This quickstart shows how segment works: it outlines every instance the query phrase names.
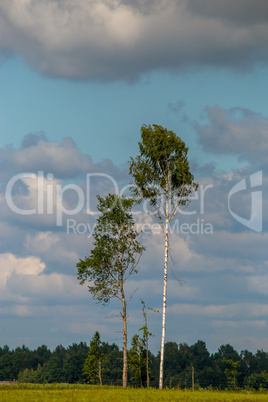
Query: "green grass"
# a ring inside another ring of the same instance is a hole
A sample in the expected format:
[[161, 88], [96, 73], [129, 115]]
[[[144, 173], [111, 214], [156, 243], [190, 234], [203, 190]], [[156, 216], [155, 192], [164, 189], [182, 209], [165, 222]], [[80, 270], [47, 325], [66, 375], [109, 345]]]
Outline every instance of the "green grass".
[[103, 386], [104, 387], [85, 385], [46, 384], [45, 385], [33, 384], [21, 384], [17, 385], [0, 385], [0, 398], [1, 402], [8, 401], [24, 402], [49, 401], [102, 401], [121, 402], [135, 401], [139, 402], [156, 401], [202, 402], [209, 401], [213, 402], [218, 401], [268, 401], [268, 394], [252, 393], [247, 393], [247, 391], [235, 392], [206, 391], [202, 390], [193, 392], [189, 390], [185, 391], [181, 390], [166, 390], [160, 391], [156, 389], [136, 389], [132, 388], [122, 389], [121, 387]]

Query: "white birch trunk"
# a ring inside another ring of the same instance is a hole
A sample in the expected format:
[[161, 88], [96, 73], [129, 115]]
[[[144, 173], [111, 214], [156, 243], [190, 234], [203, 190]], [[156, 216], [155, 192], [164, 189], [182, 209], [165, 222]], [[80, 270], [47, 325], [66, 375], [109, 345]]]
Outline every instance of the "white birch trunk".
[[160, 359], [159, 382], [159, 389], [162, 390], [163, 388], [163, 378], [164, 356], [165, 337], [166, 327], [166, 311], [167, 289], [167, 279], [168, 257], [168, 251], [169, 243], [168, 239], [169, 221], [169, 199], [167, 196], [166, 205], [166, 214], [165, 237], [165, 252], [164, 273], [163, 296], [163, 302], [162, 325], [162, 331], [161, 346]]

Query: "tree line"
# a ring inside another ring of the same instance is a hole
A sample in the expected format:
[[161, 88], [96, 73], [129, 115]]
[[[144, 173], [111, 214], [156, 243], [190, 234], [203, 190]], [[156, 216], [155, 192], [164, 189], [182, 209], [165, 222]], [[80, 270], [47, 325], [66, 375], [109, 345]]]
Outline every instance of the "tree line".
[[[100, 335], [96, 332], [88, 346], [85, 342], [75, 343], [66, 348], [59, 344], [52, 352], [45, 344], [31, 351], [26, 345], [11, 350], [8, 346], [0, 347], [0, 381], [17, 381], [33, 383], [85, 383], [115, 385], [122, 385], [123, 351], [119, 349], [118, 345], [101, 342]], [[210, 354], [204, 341], [199, 340], [194, 344], [190, 346], [186, 343], [166, 342], [165, 347], [165, 354], [163, 386], [168, 387], [193, 388], [193, 367], [194, 369], [194, 387], [225, 389], [247, 388], [268, 388], [268, 352], [259, 349], [255, 354], [247, 350], [243, 350], [239, 353], [229, 344], [221, 345], [216, 353]], [[146, 358], [146, 346], [137, 335], [133, 335], [131, 347], [128, 351], [128, 384], [137, 387], [147, 387]], [[150, 386], [158, 387], [159, 377], [160, 351], [156, 356], [148, 350]]]

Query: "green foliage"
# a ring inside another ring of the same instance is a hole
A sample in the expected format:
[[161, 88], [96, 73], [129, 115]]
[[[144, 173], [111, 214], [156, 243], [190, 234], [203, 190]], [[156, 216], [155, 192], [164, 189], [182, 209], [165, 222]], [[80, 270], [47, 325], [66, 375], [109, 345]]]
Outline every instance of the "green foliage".
[[238, 373], [238, 369], [240, 362], [238, 361], [235, 362], [231, 359], [229, 359], [223, 358], [222, 362], [224, 363], [225, 367], [226, 367], [224, 372], [227, 375], [228, 385], [232, 385], [234, 389], [235, 389], [237, 385], [236, 380]]
[[200, 371], [204, 369], [205, 367], [210, 366], [210, 355], [207, 349], [206, 345], [204, 341], [198, 340], [195, 344], [190, 347], [191, 360], [191, 364], [194, 366], [195, 370]]
[[[263, 351], [258, 351], [254, 354], [244, 349], [239, 356], [231, 345], [221, 345], [217, 353], [209, 355], [204, 342], [200, 340], [190, 346], [183, 342], [178, 346], [176, 342], [167, 342], [165, 348], [165, 366], [164, 387], [170, 387], [191, 388], [191, 369], [193, 364], [195, 368], [194, 374], [195, 380], [195, 385], [204, 388], [233, 389], [233, 373], [229, 372], [231, 376], [229, 382], [226, 370], [233, 367], [221, 360], [230, 360], [223, 356], [223, 352], [239, 359], [233, 363], [240, 362], [237, 366], [236, 383], [237, 388], [246, 388], [264, 391], [268, 389], [268, 372], [262, 369], [264, 365], [268, 366], [267, 353]], [[64, 383], [84, 383], [83, 367], [88, 354], [89, 347], [84, 343], [79, 344], [73, 344], [67, 348], [60, 345], [52, 352], [44, 345], [33, 350], [23, 347], [10, 350], [7, 346], [0, 348], [0, 381], [11, 381], [15, 379], [21, 382], [36, 383], [53, 383], [57, 381]], [[103, 384], [116, 385], [122, 385], [122, 365], [123, 353], [116, 344], [110, 344], [102, 342], [100, 347], [108, 360], [102, 365], [103, 370], [102, 374]], [[149, 350], [150, 370], [150, 386], [156, 386], [158, 381], [159, 355], [155, 357]], [[143, 368], [142, 381], [144, 387], [146, 384], [146, 376]], [[137, 378], [132, 381], [136, 386], [140, 386], [141, 382]], [[20, 365], [18, 357], [24, 352], [23, 358]], [[144, 347], [142, 338], [138, 338], [143, 349]], [[244, 367], [248, 367], [249, 376]], [[130, 366], [130, 377], [133, 370]], [[141, 367], [145, 367], [141, 359]], [[18, 370], [17, 376], [13, 374]]]
[[88, 288], [94, 299], [105, 304], [109, 302], [111, 298], [118, 298], [122, 303], [121, 315], [123, 323], [123, 387], [127, 386], [128, 371], [127, 358], [127, 315], [126, 308], [128, 303], [126, 299], [124, 286], [126, 281], [133, 273], [137, 273], [137, 265], [141, 255], [145, 248], [141, 246], [138, 240], [138, 233], [135, 229], [135, 225], [131, 211], [133, 204], [133, 199], [109, 194], [104, 199], [98, 196], [99, 203], [98, 208], [101, 214], [97, 221], [93, 236], [94, 237], [93, 248], [90, 255], [86, 257], [77, 264], [78, 273], [77, 277], [81, 285], [88, 281], [89, 283]]
[[88, 288], [94, 299], [105, 304], [109, 302], [111, 298], [117, 298], [122, 299], [121, 289], [125, 282], [132, 273], [137, 273], [137, 263], [144, 249], [137, 240], [138, 234], [134, 227], [134, 223], [131, 212], [133, 204], [133, 200], [128, 198], [109, 194], [105, 199], [98, 196], [99, 203], [98, 208], [102, 215], [98, 218], [94, 233], [94, 237], [93, 248], [89, 256], [86, 257], [77, 264], [78, 273], [77, 277], [80, 284], [84, 284], [87, 280], [89, 283]]
[[256, 356], [251, 352], [247, 350], [242, 350], [240, 354], [240, 367], [241, 375], [245, 378], [247, 378], [252, 374], [257, 371], [258, 367], [258, 360]]
[[55, 355], [52, 355], [48, 361], [43, 365], [42, 376], [43, 382], [48, 383], [56, 382], [59, 383], [64, 381], [63, 374], [62, 365], [60, 359], [60, 358]]
[[0, 381], [12, 381], [15, 377], [16, 379], [16, 371], [14, 365], [14, 352], [9, 352], [2, 355], [0, 361]]
[[[150, 385], [150, 382], [151, 370], [149, 366], [150, 362], [149, 353], [149, 337], [153, 336], [153, 335], [148, 329], [147, 315], [145, 302], [141, 300], [143, 316], [144, 318], [144, 325], [138, 330], [143, 332], [142, 333], [142, 344], [144, 345], [145, 351], [145, 361], [146, 379], [147, 387], [151, 386]], [[155, 312], [159, 312], [159, 311], [149, 307], [147, 307], [148, 310]]]
[[45, 382], [43, 378], [43, 370], [40, 364], [39, 364], [36, 370], [27, 368], [19, 372], [18, 379], [19, 382], [26, 383], [41, 383]]
[[135, 159], [131, 157], [129, 171], [135, 181], [132, 184], [131, 190], [138, 204], [145, 200], [149, 208], [154, 216], [158, 221], [165, 235], [164, 283], [163, 290], [162, 333], [160, 357], [159, 382], [159, 389], [163, 388], [164, 345], [165, 345], [167, 277], [169, 253], [169, 222], [189, 204], [191, 195], [198, 187], [197, 183], [194, 183], [194, 178], [190, 171], [189, 165], [187, 157], [188, 149], [183, 141], [173, 132], [166, 129], [159, 125], [143, 125], [141, 129], [141, 141], [139, 145], [140, 154]]
[[120, 351], [118, 346], [114, 343], [110, 345], [110, 344], [104, 342], [102, 343], [103, 349], [103, 350], [107, 359], [105, 363], [105, 369], [103, 373], [103, 381], [105, 384], [116, 385], [121, 385], [122, 383], [122, 365], [123, 355], [122, 351]]
[[83, 376], [82, 371], [84, 362], [87, 356], [88, 348], [85, 343], [81, 342], [80, 344], [73, 344], [66, 349], [61, 345], [57, 346], [54, 352], [49, 351], [44, 345], [33, 352], [29, 351], [29, 354], [35, 357], [39, 354], [38, 364], [36, 368], [35, 359], [31, 359], [34, 361], [30, 367], [25, 369], [21, 368], [17, 378], [20, 382], [41, 383], [66, 382], [70, 383], [83, 382]]
[[90, 340], [90, 345], [87, 358], [86, 358], [83, 369], [83, 372], [86, 382], [94, 384], [98, 383], [102, 386], [102, 379], [103, 365], [107, 360], [104, 353], [101, 340], [100, 339], [100, 335], [98, 331], [96, 331], [91, 341]]
[[137, 386], [144, 386], [146, 382], [146, 350], [144, 342], [136, 333], [132, 338], [131, 345], [128, 356], [130, 371], [131, 369], [131, 379], [133, 384]]
[[[147, 316], [145, 301], [141, 300], [142, 307], [142, 311], [144, 319], [144, 326], [143, 326], [138, 330], [143, 332], [143, 338], [146, 342], [148, 340], [149, 336], [152, 336], [152, 333], [148, 331]], [[154, 311], [157, 311], [151, 308], [147, 308]]]
[[229, 360], [238, 361], [240, 358], [238, 352], [229, 344], [224, 344], [226, 345], [221, 345], [218, 350], [218, 351], [214, 356], [216, 360], [223, 360], [224, 358]]
[[133, 193], [139, 201], [147, 199], [150, 207], [154, 210], [157, 218], [162, 220], [161, 211], [163, 208], [161, 204], [162, 196], [170, 198], [171, 202], [176, 213], [178, 205], [185, 206], [189, 201], [189, 197], [193, 191], [197, 190], [198, 185], [193, 181], [194, 179], [190, 171], [187, 157], [188, 149], [183, 141], [173, 132], [156, 124], [152, 125], [143, 125], [141, 129], [141, 136], [142, 140], [139, 144], [140, 155], [135, 158], [130, 158], [130, 173], [134, 180], [132, 188]]
[[255, 354], [257, 361], [257, 368], [258, 372], [263, 372], [261, 371], [267, 370], [268, 364], [268, 352], [266, 352], [262, 350], [257, 350], [256, 355]]
[[65, 353], [63, 360], [63, 373], [65, 382], [70, 383], [76, 383], [83, 382], [84, 377], [82, 372], [85, 360], [87, 356], [88, 352], [88, 347], [85, 342], [80, 342], [80, 344], [73, 343], [72, 345], [68, 347]]
[[249, 377], [248, 382], [249, 387], [256, 389], [256, 390], [261, 388], [268, 389], [268, 373], [265, 371], [264, 370], [261, 374], [255, 373], [254, 373]]

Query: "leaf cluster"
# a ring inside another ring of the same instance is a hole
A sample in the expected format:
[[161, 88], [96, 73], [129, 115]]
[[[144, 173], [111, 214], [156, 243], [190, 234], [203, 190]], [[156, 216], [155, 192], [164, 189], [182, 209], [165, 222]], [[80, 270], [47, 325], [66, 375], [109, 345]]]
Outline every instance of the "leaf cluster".
[[82, 284], [88, 281], [89, 283], [88, 288], [94, 299], [105, 304], [109, 302], [111, 298], [119, 298], [121, 301], [123, 285], [130, 275], [137, 272], [137, 265], [144, 248], [138, 241], [138, 233], [135, 229], [135, 224], [131, 212], [133, 204], [133, 199], [115, 195], [111, 194], [104, 198], [98, 197], [99, 202], [98, 209], [101, 214], [97, 221], [93, 236], [94, 237], [93, 248], [90, 255], [86, 256], [84, 260], [80, 259], [77, 265], [79, 283]]
[[91, 341], [90, 340], [90, 345], [87, 357], [84, 364], [83, 371], [84, 376], [87, 382], [95, 384], [99, 381], [103, 370], [103, 363], [107, 362], [107, 358], [105, 355], [103, 346], [101, 341], [99, 332], [96, 331]]
[[138, 334], [134, 334], [132, 338], [131, 345], [128, 355], [129, 365], [131, 373], [131, 379], [135, 385], [144, 386], [146, 382], [146, 347], [144, 338], [140, 338]]
[[130, 158], [130, 173], [134, 179], [131, 190], [137, 201], [140, 202], [144, 199], [147, 199], [152, 210], [157, 210], [157, 217], [161, 219], [161, 213], [165, 216], [165, 211], [164, 207], [166, 198], [170, 200], [170, 204], [173, 208], [171, 215], [175, 215], [178, 211], [179, 206], [183, 207], [188, 205], [190, 197], [193, 191], [196, 191], [198, 187], [197, 183], [194, 183], [194, 178], [190, 171], [187, 155], [188, 149], [182, 139], [173, 132], [166, 129], [159, 125], [143, 125], [141, 129], [141, 136], [142, 140], [139, 144], [140, 154], [135, 158]]

